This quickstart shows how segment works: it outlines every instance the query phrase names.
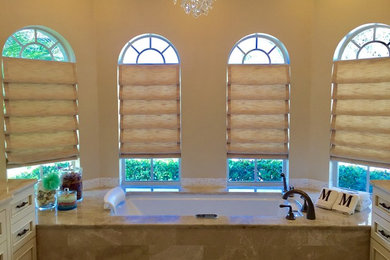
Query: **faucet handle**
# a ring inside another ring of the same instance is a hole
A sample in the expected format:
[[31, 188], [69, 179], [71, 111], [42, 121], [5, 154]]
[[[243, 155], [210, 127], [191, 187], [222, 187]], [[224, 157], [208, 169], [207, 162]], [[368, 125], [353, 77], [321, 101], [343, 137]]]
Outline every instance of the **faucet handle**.
[[283, 208], [288, 207], [289, 209], [289, 211], [286, 217], [286, 219], [291, 220], [295, 220], [295, 216], [292, 211], [292, 206], [290, 205], [286, 205], [282, 204], [278, 206], [281, 208]]
[[301, 196], [300, 196], [302, 200], [303, 198], [303, 204], [301, 208], [301, 212], [307, 212], [308, 208], [307, 200], [303, 197], [305, 196]]

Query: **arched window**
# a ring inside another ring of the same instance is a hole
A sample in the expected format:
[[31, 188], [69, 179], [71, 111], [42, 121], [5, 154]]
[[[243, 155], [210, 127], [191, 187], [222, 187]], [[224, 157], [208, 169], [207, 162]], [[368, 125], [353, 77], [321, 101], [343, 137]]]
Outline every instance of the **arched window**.
[[8, 38], [4, 46], [2, 55], [5, 57], [23, 58], [30, 59], [46, 60], [59, 61], [75, 61], [73, 52], [64, 38], [55, 32], [44, 27], [35, 26], [33, 27], [26, 27], [16, 32]]
[[228, 64], [289, 64], [289, 57], [287, 51], [282, 42], [270, 35], [264, 34], [255, 33], [247, 36], [238, 41], [233, 48], [229, 56]]
[[335, 50], [334, 60], [347, 60], [362, 59], [371, 58], [390, 57], [390, 26], [383, 24], [375, 23], [361, 26], [353, 30], [348, 34], [342, 40], [337, 47], [336, 52]]
[[146, 34], [136, 37], [128, 42], [121, 52], [118, 64], [179, 64], [179, 56], [174, 46], [165, 38], [159, 35], [155, 34]]
[[287, 171], [287, 163], [289, 147], [289, 114], [290, 78], [289, 57], [286, 49], [281, 41], [270, 35], [256, 33], [245, 37], [238, 41], [231, 50], [228, 62], [227, 103], [227, 128], [226, 132], [227, 140], [228, 172], [228, 185], [246, 185], [250, 184], [258, 185], [270, 182], [281, 184], [281, 173]]
[[79, 164], [78, 119], [77, 79], [76, 72], [75, 57], [70, 46], [64, 38], [52, 30], [42, 26], [31, 26], [20, 29], [10, 36], [3, 47], [2, 56], [3, 76], [2, 80], [3, 86], [4, 113], [5, 151], [7, 172], [8, 178], [39, 178], [40, 172], [44, 175], [71, 165]]
[[384, 24], [374, 23], [361, 26], [353, 30], [345, 36], [337, 46], [334, 56], [332, 83], [331, 130], [330, 156], [331, 160], [331, 185], [363, 191], [371, 191], [370, 180], [381, 179], [390, 179], [390, 153], [388, 149], [390, 145], [390, 135], [388, 131], [390, 124], [390, 115], [389, 111], [390, 103], [390, 77], [388, 73], [390, 69], [390, 26]]
[[164, 37], [154, 34], [145, 34], [134, 38], [127, 43], [122, 50], [118, 60], [119, 66], [119, 101], [120, 137], [119, 144], [121, 167], [121, 179], [123, 185], [136, 186], [146, 182], [150, 185], [178, 185], [180, 170], [181, 144], [180, 95], [180, 69], [178, 52], [172, 44]]

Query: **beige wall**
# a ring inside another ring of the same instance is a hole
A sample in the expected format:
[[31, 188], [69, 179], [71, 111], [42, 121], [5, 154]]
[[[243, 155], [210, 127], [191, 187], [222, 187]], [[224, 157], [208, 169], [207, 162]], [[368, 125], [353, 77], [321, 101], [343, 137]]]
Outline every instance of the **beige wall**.
[[96, 0], [68, 1], [50, 0], [3, 0], [0, 7], [0, 47], [15, 30], [28, 25], [44, 25], [56, 31], [69, 41], [76, 55], [80, 95], [80, 130], [81, 162], [86, 179], [98, 177], [117, 177], [119, 168], [118, 158], [117, 101], [116, 68], [118, 56], [124, 44], [132, 38], [143, 33], [157, 33], [169, 39], [179, 51], [182, 69], [182, 176], [186, 178], [225, 178], [226, 172], [225, 124], [226, 66], [228, 55], [234, 43], [245, 35], [257, 32], [272, 34], [284, 43], [290, 55], [292, 79], [290, 176], [294, 178], [312, 178], [326, 181], [328, 177], [329, 139], [330, 76], [333, 53], [338, 43], [347, 32], [364, 23], [379, 22], [390, 24], [390, 0], [353, 1], [327, 0], [276, 0], [272, 1], [258, 0], [217, 0], [208, 16], [196, 19], [186, 15], [179, 6], [174, 6], [171, 0], [116, 0], [106, 1]]

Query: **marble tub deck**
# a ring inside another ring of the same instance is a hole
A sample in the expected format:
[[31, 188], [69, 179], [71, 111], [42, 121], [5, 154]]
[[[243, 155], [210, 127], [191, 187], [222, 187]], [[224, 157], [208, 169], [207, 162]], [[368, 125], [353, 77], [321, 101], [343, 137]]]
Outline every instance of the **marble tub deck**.
[[[77, 209], [70, 211], [45, 211], [37, 212], [37, 243], [39, 259], [178, 259], [335, 259], [368, 259], [371, 218], [371, 209], [349, 216], [334, 212], [316, 208], [316, 221], [308, 220], [303, 217], [298, 218], [294, 221], [289, 221], [283, 218], [252, 216], [225, 217], [221, 216], [216, 219], [198, 219], [192, 216], [110, 216], [110, 212], [103, 209], [103, 196], [107, 190], [92, 190], [84, 192], [84, 200], [79, 204]], [[316, 192], [310, 194], [316, 197]]]

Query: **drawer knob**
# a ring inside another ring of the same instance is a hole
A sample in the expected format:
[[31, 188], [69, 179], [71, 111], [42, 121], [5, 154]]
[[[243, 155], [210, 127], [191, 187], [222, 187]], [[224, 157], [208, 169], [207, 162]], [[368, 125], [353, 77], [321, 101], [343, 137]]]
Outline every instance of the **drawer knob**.
[[386, 238], [390, 238], [390, 235], [387, 235], [384, 230], [378, 230], [379, 233]]
[[16, 206], [17, 209], [18, 207], [18, 209], [23, 207], [29, 203], [25, 201], [21, 203]]
[[19, 237], [20, 235], [20, 237], [26, 234], [29, 230], [30, 229], [24, 229], [24, 230], [18, 233], [17, 236]]

